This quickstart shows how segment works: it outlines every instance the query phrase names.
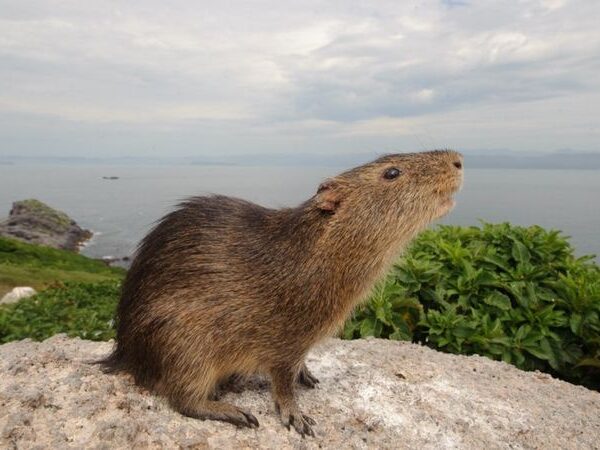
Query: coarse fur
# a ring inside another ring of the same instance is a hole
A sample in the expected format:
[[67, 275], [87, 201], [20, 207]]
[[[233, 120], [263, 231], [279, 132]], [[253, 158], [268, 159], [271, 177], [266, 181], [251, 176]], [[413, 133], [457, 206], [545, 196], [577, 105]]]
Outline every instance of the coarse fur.
[[[218, 195], [191, 198], [163, 218], [142, 241], [123, 286], [117, 317], [117, 339], [114, 351], [103, 363], [110, 370], [122, 370], [132, 374], [136, 382], [167, 398], [175, 409], [194, 418], [225, 420], [241, 426], [255, 427], [259, 424], [250, 412], [213, 399], [217, 386], [231, 376], [260, 372], [270, 375], [276, 407], [286, 427], [292, 425], [299, 433], [312, 435], [313, 420], [300, 412], [293, 387], [295, 380], [311, 386], [317, 381], [304, 365], [305, 355], [316, 342], [338, 331], [352, 311], [386, 272], [405, 245], [429, 223], [449, 211], [453, 205], [452, 196], [462, 185], [462, 156], [454, 151], [441, 150], [421, 153], [388, 155], [343, 173], [322, 183], [313, 197], [295, 208], [268, 209], [246, 201]], [[391, 167], [400, 170], [398, 178], [388, 179], [384, 175]]]

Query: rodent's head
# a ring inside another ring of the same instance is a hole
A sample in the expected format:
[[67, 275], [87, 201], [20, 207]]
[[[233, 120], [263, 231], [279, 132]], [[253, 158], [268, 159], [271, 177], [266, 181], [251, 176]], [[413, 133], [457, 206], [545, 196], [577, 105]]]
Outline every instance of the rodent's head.
[[325, 215], [329, 215], [334, 222], [359, 222], [367, 226], [379, 227], [390, 233], [394, 228], [415, 231], [449, 212], [454, 206], [453, 194], [461, 188], [463, 180], [463, 158], [460, 153], [449, 150], [437, 150], [428, 152], [386, 155], [374, 161], [347, 171], [322, 183], [311, 203]]

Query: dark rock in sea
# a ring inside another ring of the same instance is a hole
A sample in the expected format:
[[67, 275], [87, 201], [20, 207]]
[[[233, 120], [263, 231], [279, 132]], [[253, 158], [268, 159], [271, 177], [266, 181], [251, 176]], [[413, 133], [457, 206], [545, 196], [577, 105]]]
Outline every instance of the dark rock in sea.
[[103, 256], [100, 260], [104, 262], [107, 266], [112, 267], [120, 267], [125, 269], [129, 269], [131, 265], [131, 258], [128, 256], [121, 257], [107, 256]]
[[13, 238], [30, 243], [43, 245], [73, 251], [78, 251], [81, 245], [92, 237], [92, 232], [82, 228], [66, 214], [56, 210], [36, 199], [28, 199], [14, 202], [8, 218], [0, 223], [0, 236]]
[[104, 256], [100, 258], [105, 264], [109, 266], [114, 263], [120, 260], [120, 258], [111, 256]]

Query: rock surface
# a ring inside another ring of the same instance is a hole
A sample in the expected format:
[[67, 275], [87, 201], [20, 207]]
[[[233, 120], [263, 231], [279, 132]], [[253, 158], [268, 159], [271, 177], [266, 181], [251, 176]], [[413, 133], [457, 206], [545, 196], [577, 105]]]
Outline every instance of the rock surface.
[[10, 304], [15, 303], [25, 298], [31, 297], [37, 293], [32, 287], [16, 287], [3, 296], [0, 300], [0, 305], [5, 304]]
[[91, 238], [91, 231], [83, 229], [73, 220], [63, 212], [58, 211], [35, 199], [14, 202], [8, 218], [0, 223], [0, 235], [17, 239], [30, 243], [37, 244], [74, 251], [78, 251], [82, 243]]
[[414, 344], [372, 339], [353, 341], [328, 340], [308, 357], [308, 365], [321, 382], [315, 390], [298, 388], [299, 399], [305, 413], [316, 419], [316, 438], [304, 438], [283, 428], [273, 411], [267, 381], [255, 379], [242, 394], [227, 393], [223, 399], [251, 410], [261, 423], [257, 430], [238, 429], [229, 424], [186, 418], [172, 411], [163, 401], [134, 386], [126, 376], [106, 375], [88, 361], [98, 359], [110, 350], [111, 344], [70, 339], [61, 334], [39, 344], [28, 340], [0, 346], [0, 448], [284, 448], [411, 448], [428, 449], [451, 448], [551, 448], [574, 449], [597, 448], [600, 444], [600, 393], [553, 379], [545, 374], [521, 371], [509, 365], [484, 358], [448, 355]]

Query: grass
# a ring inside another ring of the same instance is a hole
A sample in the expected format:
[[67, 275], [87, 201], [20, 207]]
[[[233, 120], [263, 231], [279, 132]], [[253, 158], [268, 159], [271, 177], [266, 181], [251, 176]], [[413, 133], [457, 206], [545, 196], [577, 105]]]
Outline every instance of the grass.
[[16, 286], [30, 286], [39, 291], [54, 285], [58, 282], [83, 282], [87, 283], [100, 282], [111, 280], [119, 280], [124, 277], [125, 269], [108, 267], [104, 262], [86, 257], [73, 252], [37, 245], [24, 243], [10, 238], [0, 237], [0, 297]]

